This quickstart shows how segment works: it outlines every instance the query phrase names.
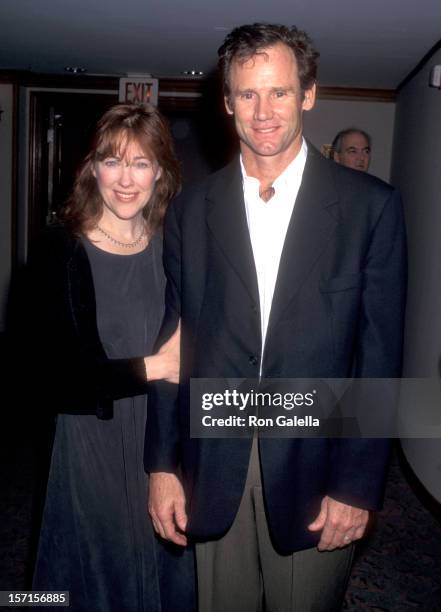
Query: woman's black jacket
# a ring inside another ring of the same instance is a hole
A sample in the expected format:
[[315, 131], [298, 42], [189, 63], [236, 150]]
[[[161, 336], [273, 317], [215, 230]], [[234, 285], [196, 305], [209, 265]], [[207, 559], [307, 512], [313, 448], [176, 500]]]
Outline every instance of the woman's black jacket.
[[143, 356], [127, 359], [107, 359], [97, 329], [95, 293], [91, 269], [86, 251], [80, 240], [59, 226], [49, 228], [31, 253], [21, 286], [18, 308], [14, 317], [14, 348], [19, 356], [19, 368], [27, 373], [24, 380], [33, 397], [37, 394], [38, 404], [54, 413], [85, 414], [94, 414], [103, 419], [111, 418], [113, 413], [113, 400], [146, 393], [147, 387]]

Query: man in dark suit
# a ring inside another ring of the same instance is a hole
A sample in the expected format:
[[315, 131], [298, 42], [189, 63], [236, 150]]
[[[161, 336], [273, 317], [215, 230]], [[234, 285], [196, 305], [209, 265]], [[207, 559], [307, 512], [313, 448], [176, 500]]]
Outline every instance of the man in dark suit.
[[263, 600], [269, 610], [329, 611], [340, 606], [352, 557], [352, 543], [363, 536], [370, 511], [380, 507], [389, 445], [384, 440], [330, 439], [196, 439], [189, 435], [189, 378], [294, 378], [397, 377], [400, 373], [405, 275], [405, 248], [401, 205], [396, 191], [376, 178], [344, 168], [322, 157], [302, 136], [302, 113], [314, 108], [317, 54], [306, 34], [296, 29], [262, 23], [233, 29], [219, 51], [227, 112], [233, 116], [240, 141], [240, 157], [171, 203], [166, 220], [164, 261], [168, 279], [166, 312], [160, 342], [172, 333], [180, 317], [182, 322], [180, 401], [176, 402], [173, 387], [162, 382], [156, 386], [149, 414], [144, 464], [151, 477], [150, 512], [158, 534], [180, 545], [187, 543], [187, 534], [196, 539], [200, 611], [260, 611]]

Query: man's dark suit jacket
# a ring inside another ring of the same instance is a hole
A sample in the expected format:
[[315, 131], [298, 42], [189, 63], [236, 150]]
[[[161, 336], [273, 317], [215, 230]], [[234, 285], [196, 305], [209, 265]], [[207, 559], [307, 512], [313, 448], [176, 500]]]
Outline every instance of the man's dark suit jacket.
[[[400, 197], [392, 187], [369, 175], [348, 169], [324, 158], [309, 145], [305, 170], [283, 248], [264, 349], [262, 377], [267, 378], [295, 378], [396, 377], [400, 375], [405, 284], [405, 236]], [[158, 384], [146, 432], [145, 468], [148, 472], [182, 470], [189, 511], [188, 532], [198, 538], [210, 540], [226, 532], [233, 520], [241, 499], [250, 453], [251, 439], [189, 439], [189, 403], [188, 382], [190, 377], [259, 378], [261, 335], [257, 279], [245, 211], [240, 167], [238, 159], [174, 201], [167, 212], [164, 261], [167, 276], [166, 313], [159, 344], [174, 330], [179, 315], [182, 320], [182, 382], [176, 403], [172, 385]], [[341, 439], [267, 439], [259, 439], [262, 475], [267, 514], [274, 545], [287, 552], [314, 546], [320, 537], [305, 528], [318, 514], [323, 495], [366, 509], [377, 509], [381, 505], [389, 443], [383, 440]]]

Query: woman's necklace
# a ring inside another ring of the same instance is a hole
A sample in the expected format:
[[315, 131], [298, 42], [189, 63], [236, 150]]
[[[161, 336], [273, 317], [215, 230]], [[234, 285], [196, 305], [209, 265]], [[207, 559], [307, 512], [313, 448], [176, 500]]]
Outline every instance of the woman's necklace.
[[145, 228], [142, 229], [140, 234], [138, 238], [134, 241], [130, 243], [126, 243], [118, 240], [113, 237], [107, 232], [97, 224], [96, 229], [115, 245], [125, 248], [134, 248], [139, 245], [142, 240], [146, 235]]

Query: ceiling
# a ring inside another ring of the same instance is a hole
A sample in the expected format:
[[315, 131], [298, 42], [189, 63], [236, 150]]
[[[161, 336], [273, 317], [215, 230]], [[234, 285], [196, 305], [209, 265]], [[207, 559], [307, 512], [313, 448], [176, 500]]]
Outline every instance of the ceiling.
[[395, 89], [422, 58], [441, 39], [441, 0], [252, 0], [247, 4], [235, 0], [0, 0], [0, 69], [20, 69], [46, 73], [63, 73], [65, 65], [86, 67], [89, 74], [124, 75], [128, 73], [150, 73], [154, 76], [182, 76], [182, 71], [193, 69], [208, 72], [215, 68], [216, 52], [226, 33], [236, 25], [258, 21], [297, 25], [309, 33], [321, 54], [319, 80], [322, 85], [335, 86]]

